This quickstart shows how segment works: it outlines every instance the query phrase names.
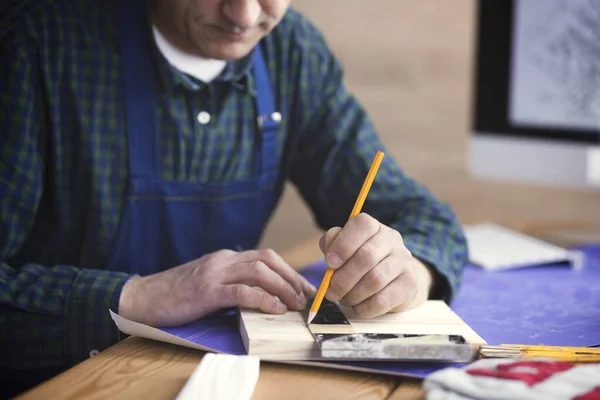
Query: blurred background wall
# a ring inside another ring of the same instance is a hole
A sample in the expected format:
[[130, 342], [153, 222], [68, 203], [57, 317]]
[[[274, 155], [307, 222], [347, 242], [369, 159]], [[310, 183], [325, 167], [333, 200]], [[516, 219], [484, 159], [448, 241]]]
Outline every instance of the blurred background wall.
[[[407, 172], [424, 183], [443, 201], [452, 205], [464, 223], [485, 220], [493, 220], [514, 227], [540, 227], [551, 226], [568, 228], [572, 225], [593, 224], [600, 227], [600, 194], [587, 192], [502, 182], [481, 181], [469, 176], [467, 169], [467, 141], [470, 129], [471, 79], [475, 0], [378, 0], [370, 2], [362, 0], [293, 0], [291, 5], [306, 15], [321, 29], [333, 50], [345, 66], [347, 85], [370, 113], [381, 136], [389, 151]], [[291, 185], [267, 230], [261, 245], [283, 250], [319, 233], [311, 214]]]

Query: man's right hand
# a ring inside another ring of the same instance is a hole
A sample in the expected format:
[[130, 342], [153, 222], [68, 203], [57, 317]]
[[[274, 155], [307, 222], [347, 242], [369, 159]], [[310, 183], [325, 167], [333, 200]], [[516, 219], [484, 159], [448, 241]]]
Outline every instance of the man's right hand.
[[255, 250], [239, 252], [227, 250], [221, 250], [177, 267], [145, 277], [133, 277], [125, 285], [120, 296], [119, 315], [128, 319], [155, 327], [178, 326], [192, 321], [223, 308], [236, 307], [258, 309], [271, 314], [282, 314], [289, 310], [303, 310], [307, 304], [307, 297], [313, 296], [317, 290], [307, 280], [289, 266], [278, 254], [271, 250]]

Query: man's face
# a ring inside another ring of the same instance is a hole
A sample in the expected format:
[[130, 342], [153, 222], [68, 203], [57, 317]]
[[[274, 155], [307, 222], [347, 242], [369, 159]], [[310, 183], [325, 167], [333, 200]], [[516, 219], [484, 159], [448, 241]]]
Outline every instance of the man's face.
[[207, 58], [227, 60], [239, 59], [249, 53], [259, 40], [272, 30], [281, 20], [290, 4], [291, 0], [156, 0], [154, 11], [154, 20], [167, 38], [184, 51]]

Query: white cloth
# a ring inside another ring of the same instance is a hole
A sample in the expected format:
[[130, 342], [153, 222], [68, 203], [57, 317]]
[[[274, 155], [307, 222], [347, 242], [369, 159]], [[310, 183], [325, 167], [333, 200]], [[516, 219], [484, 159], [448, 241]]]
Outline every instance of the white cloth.
[[159, 50], [171, 65], [179, 70], [196, 78], [205, 83], [209, 83], [222, 72], [226, 65], [226, 61], [220, 60], [208, 59], [186, 53], [173, 46], [160, 31], [157, 27], [153, 25], [153, 30], [155, 41]]
[[423, 385], [427, 400], [517, 400], [552, 400], [556, 399], [581, 400], [600, 400], [600, 363], [582, 364], [537, 360], [481, 359], [463, 368], [447, 368], [433, 373], [424, 380]]

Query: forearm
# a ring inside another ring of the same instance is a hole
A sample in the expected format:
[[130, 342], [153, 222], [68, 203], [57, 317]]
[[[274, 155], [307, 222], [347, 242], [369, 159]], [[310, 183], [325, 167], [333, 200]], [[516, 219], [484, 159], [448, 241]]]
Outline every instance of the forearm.
[[108, 312], [109, 308], [117, 312], [121, 290], [130, 275], [122, 273], [83, 269], [62, 265], [49, 268], [41, 265], [29, 264], [16, 269], [3, 262], [0, 266], [0, 341], [4, 355], [0, 359], [3, 367], [19, 369], [42, 368], [65, 365], [71, 366], [87, 358], [92, 350], [102, 350], [119, 341], [119, 333]]

